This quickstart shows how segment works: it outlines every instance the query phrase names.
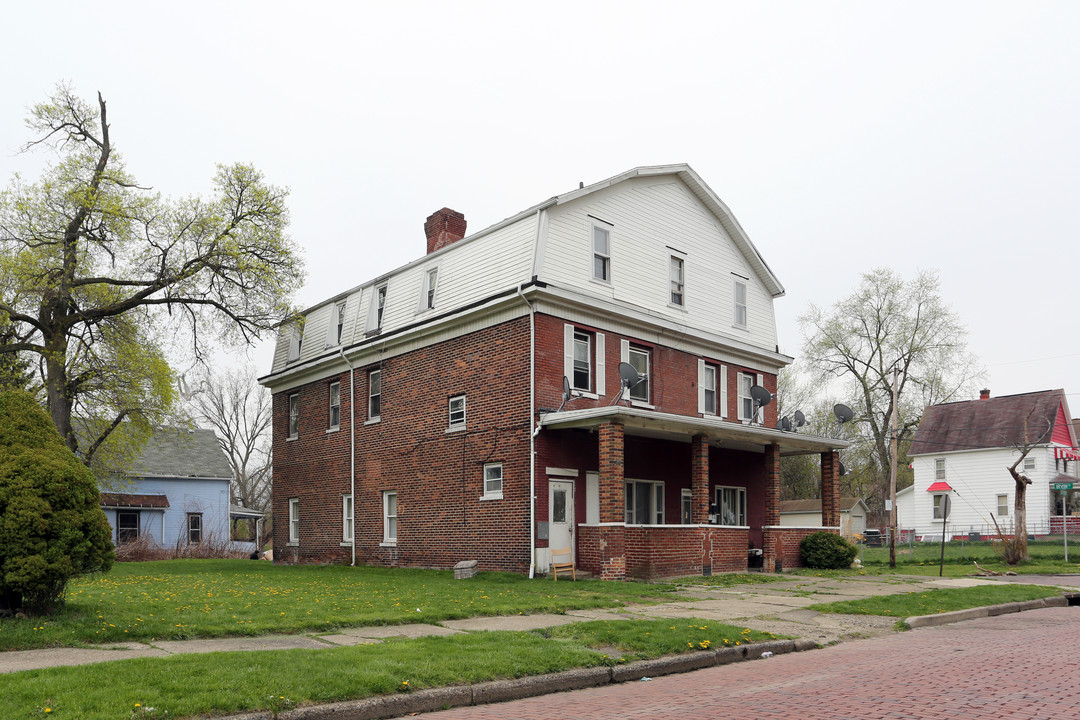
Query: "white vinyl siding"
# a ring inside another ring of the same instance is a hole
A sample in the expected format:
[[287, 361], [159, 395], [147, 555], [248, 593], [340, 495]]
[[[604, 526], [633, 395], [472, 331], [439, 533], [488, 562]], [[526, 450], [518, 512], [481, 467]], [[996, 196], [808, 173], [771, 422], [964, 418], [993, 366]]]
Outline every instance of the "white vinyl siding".
[[[640, 178], [549, 209], [544, 251], [538, 279], [602, 298], [608, 298], [651, 310], [690, 327], [745, 342], [773, 353], [777, 342], [773, 298], [715, 217], [682, 182], [670, 177]], [[611, 286], [592, 280], [592, 226], [594, 217], [613, 223]], [[670, 305], [671, 282], [668, 269], [672, 252], [669, 245], [693, 260], [684, 264], [684, 282], [694, 298], [711, 298], [711, 302], [687, 302], [685, 309]], [[748, 278], [746, 282], [747, 330], [733, 329], [732, 306], [732, 272]]]

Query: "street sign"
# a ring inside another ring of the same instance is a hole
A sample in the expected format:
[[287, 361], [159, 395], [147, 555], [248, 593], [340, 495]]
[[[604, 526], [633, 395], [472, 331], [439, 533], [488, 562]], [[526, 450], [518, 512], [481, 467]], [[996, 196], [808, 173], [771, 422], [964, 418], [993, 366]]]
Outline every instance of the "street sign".
[[1072, 490], [1074, 485], [1071, 481], [1066, 483], [1052, 483], [1052, 490]]

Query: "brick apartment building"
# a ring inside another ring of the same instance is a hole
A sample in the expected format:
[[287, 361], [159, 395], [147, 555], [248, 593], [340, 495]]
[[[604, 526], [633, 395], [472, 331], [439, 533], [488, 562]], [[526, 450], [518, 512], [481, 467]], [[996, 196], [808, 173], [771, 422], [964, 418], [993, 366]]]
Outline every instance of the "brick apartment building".
[[[749, 547], [762, 551], [765, 569], [798, 564], [798, 542], [809, 528], [780, 527], [778, 469], [782, 454], [821, 454], [823, 525], [838, 530], [836, 452], [843, 442], [778, 430], [775, 403], [758, 409], [749, 393], [754, 384], [775, 392], [777, 371], [792, 359], [779, 352], [772, 302], [785, 292], [727, 207], [689, 166], [639, 167], [610, 179], [551, 198], [468, 237], [464, 215], [444, 207], [426, 219], [427, 254], [414, 262], [328, 299], [303, 313], [303, 322], [282, 329], [271, 372], [260, 380], [273, 392], [275, 559], [280, 562], [340, 562], [446, 568], [463, 559], [478, 559], [481, 569], [545, 573], [554, 548], [571, 546], [578, 566], [605, 578], [656, 577], [747, 569]], [[619, 371], [623, 362], [634, 369], [638, 381], [626, 389]]]

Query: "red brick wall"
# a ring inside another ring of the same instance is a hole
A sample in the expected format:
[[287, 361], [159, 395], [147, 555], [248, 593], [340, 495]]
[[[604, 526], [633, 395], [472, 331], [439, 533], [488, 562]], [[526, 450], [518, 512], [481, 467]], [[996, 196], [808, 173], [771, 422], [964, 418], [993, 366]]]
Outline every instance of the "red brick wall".
[[[358, 562], [447, 568], [464, 559], [479, 559], [481, 569], [527, 571], [529, 564], [529, 362], [529, 320], [522, 318], [383, 361], [381, 422], [367, 424], [368, 372], [378, 364], [356, 370], [356, 525]], [[328, 380], [322, 380], [300, 387], [299, 439], [288, 441], [288, 396], [294, 391], [282, 391], [274, 395], [274, 498], [276, 559], [287, 562], [348, 561], [351, 548], [342, 545], [341, 496], [349, 491], [349, 374], [342, 374], [341, 431], [328, 433]], [[398, 546], [383, 547], [383, 490], [398, 492]], [[503, 499], [482, 501], [484, 462], [503, 462]], [[466, 394], [467, 431], [448, 433], [448, 397]], [[287, 547], [289, 497], [300, 497], [300, 547]]]
[[766, 570], [774, 570], [775, 558], [780, 557], [783, 568], [802, 567], [799, 546], [803, 538], [816, 532], [820, 532], [821, 528], [793, 528], [772, 527], [764, 529], [765, 542], [764, 549]]
[[702, 574], [707, 567], [710, 572], [746, 571], [748, 542], [746, 530], [715, 527], [688, 526], [658, 527], [627, 526], [625, 540], [628, 576], [641, 579], [651, 579]]
[[627, 572], [627, 564], [625, 540], [625, 529], [623, 525], [607, 526], [593, 526], [578, 527], [578, 546], [576, 562], [579, 567], [595, 574], [598, 578], [608, 580], [624, 580]]

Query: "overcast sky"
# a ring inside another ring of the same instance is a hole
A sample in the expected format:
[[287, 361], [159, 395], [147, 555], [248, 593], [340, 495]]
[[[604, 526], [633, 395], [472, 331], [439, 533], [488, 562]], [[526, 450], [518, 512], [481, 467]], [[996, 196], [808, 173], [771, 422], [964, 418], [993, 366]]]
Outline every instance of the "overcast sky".
[[[1080, 336], [1074, 319], [1080, 191], [1080, 2], [579, 2], [352, 2], [18, 3], [4, 9], [5, 38], [0, 47], [0, 178], [34, 170], [42, 159], [17, 156], [28, 108], [66, 79], [88, 100], [100, 90], [107, 101], [113, 140], [139, 181], [174, 196], [208, 192], [215, 162], [251, 161], [275, 184], [291, 187], [292, 235], [306, 251], [309, 278], [296, 301], [306, 307], [424, 254], [423, 219], [444, 205], [462, 211], [473, 232], [552, 196], [641, 165], [688, 162], [728, 205], [788, 291], [776, 304], [781, 351], [798, 356], [802, 338], [797, 318], [811, 302], [825, 307], [851, 292], [863, 271], [886, 265], [911, 278], [918, 270], [937, 270], [946, 300], [967, 326], [969, 347], [983, 361], [994, 396], [1063, 387], [1080, 415]], [[253, 354], [262, 375], [270, 368], [266, 347]]]

